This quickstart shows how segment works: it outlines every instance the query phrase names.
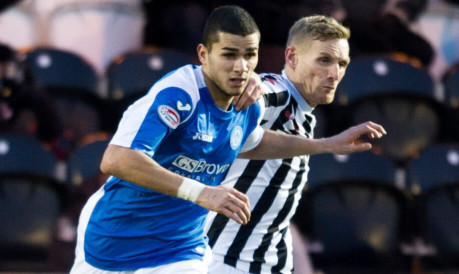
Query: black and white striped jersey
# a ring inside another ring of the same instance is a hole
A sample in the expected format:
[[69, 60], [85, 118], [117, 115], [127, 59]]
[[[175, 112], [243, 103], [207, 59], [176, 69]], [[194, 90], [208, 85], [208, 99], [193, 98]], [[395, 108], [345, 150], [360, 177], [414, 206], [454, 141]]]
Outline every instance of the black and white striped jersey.
[[[222, 185], [234, 187], [248, 196], [250, 200], [251, 220], [247, 225], [240, 225], [222, 215], [211, 212], [207, 218], [206, 229], [213, 252], [214, 259], [246, 272], [257, 273], [291, 273], [293, 268], [292, 240], [289, 229], [289, 223], [296, 210], [303, 188], [307, 180], [309, 156], [302, 156], [289, 159], [255, 160], [237, 159], [232, 165]], [[264, 95], [266, 109], [262, 122], [262, 127], [289, 134], [300, 135], [309, 138], [313, 138], [313, 130], [316, 123], [315, 116], [311, 113], [314, 108], [310, 107], [283, 73], [282, 75], [276, 74], [261, 74], [263, 82], [269, 87], [269, 92]]]

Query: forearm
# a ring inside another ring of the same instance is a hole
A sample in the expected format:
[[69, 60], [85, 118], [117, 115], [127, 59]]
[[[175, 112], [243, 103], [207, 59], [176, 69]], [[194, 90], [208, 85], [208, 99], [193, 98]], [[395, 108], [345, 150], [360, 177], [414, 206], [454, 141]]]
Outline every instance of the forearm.
[[258, 159], [285, 158], [291, 158], [300, 155], [309, 155], [329, 152], [331, 151], [326, 139], [308, 139], [303, 136], [290, 135], [278, 133], [270, 130], [266, 130], [262, 140], [256, 148], [238, 155], [239, 158]]
[[181, 184], [184, 178], [162, 167], [149, 157], [142, 152], [114, 145], [109, 145], [109, 146], [104, 154], [101, 164], [101, 170], [105, 173], [149, 189], [173, 196], [177, 196], [177, 191]]
[[324, 153], [347, 154], [369, 150], [372, 148], [372, 144], [361, 139], [362, 136], [367, 136], [371, 139], [383, 137], [387, 133], [381, 125], [370, 122], [366, 122], [350, 128], [332, 137], [319, 139], [310, 139], [300, 136], [282, 134], [272, 131], [266, 130], [262, 140], [258, 146], [252, 150], [238, 155], [239, 158], [259, 159], [282, 158], [290, 158], [301, 155], [308, 155]]

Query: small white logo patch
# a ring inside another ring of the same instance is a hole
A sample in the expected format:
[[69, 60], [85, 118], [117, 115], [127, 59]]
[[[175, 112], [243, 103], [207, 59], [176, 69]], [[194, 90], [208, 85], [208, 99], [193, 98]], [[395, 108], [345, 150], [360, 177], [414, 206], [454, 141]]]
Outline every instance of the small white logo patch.
[[195, 140], [200, 140], [211, 143], [213, 142], [213, 136], [211, 135], [203, 134], [198, 132], [198, 133], [195, 134], [192, 139]]
[[160, 105], [158, 108], [158, 112], [159, 116], [163, 121], [167, 125], [171, 128], [176, 129], [180, 122], [180, 118], [178, 114], [175, 110], [170, 107], [166, 105]]
[[234, 150], [236, 150], [240, 145], [242, 140], [243, 134], [242, 128], [240, 126], [236, 126], [233, 130], [231, 134], [230, 143], [231, 148]]
[[188, 104], [182, 105], [184, 104], [180, 101], [178, 101], [177, 104], [177, 109], [180, 111], [190, 111], [191, 109], [191, 108], [190, 104], [186, 103]]

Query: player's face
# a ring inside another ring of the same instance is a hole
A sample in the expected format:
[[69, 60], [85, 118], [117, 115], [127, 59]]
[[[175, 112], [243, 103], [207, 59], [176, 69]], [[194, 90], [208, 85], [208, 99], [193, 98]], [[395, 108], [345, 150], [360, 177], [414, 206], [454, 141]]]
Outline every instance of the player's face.
[[210, 51], [202, 44], [198, 46], [198, 53], [206, 78], [206, 83], [215, 101], [222, 100], [231, 101], [233, 96], [237, 96], [243, 93], [248, 81], [258, 62], [258, 52], [260, 36], [256, 33], [246, 36], [233, 35], [228, 33], [220, 32], [218, 42], [213, 44]]
[[[289, 58], [294, 58], [296, 62], [293, 69], [290, 69], [294, 84], [306, 101], [313, 107], [322, 104], [330, 104], [334, 98], [337, 86], [344, 76], [347, 67], [350, 61], [349, 54], [349, 45], [347, 39], [335, 39], [326, 41], [313, 40], [309, 43], [309, 47], [301, 50], [295, 49], [296, 57], [292, 56]], [[291, 65], [289, 63], [288, 48], [286, 52], [287, 60], [287, 65]]]

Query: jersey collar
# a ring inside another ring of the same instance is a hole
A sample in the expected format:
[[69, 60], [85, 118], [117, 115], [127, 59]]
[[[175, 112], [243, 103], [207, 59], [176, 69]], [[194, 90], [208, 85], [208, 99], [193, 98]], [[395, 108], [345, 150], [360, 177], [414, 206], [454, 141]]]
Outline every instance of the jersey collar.
[[282, 71], [282, 76], [287, 84], [292, 95], [295, 99], [297, 102], [301, 110], [306, 113], [313, 113], [311, 112], [315, 109], [314, 108], [310, 106], [304, 98], [300, 95], [298, 91], [293, 84], [286, 75], [285, 70]]

